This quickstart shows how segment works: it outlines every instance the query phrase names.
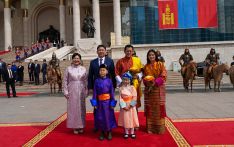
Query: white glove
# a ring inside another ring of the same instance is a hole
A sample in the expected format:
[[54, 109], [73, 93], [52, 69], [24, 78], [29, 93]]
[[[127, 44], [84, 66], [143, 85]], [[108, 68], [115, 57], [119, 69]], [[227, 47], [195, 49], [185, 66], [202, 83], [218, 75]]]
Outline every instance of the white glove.
[[116, 76], [115, 78], [117, 83], [117, 87], [119, 87], [119, 86], [122, 82], [122, 78], [121, 80], [120, 76]]

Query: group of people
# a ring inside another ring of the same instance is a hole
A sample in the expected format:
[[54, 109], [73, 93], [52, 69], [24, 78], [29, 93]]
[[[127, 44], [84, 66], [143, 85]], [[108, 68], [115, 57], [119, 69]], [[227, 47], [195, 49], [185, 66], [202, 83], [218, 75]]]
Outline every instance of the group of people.
[[[220, 64], [220, 60], [219, 53], [216, 53], [215, 49], [213, 48], [211, 48], [210, 51], [209, 55], [208, 53], [207, 55], [204, 62], [205, 62], [206, 66], [208, 67], [207, 69], [207, 73], [210, 74], [212, 73], [213, 66], [214, 68], [215, 66]], [[185, 76], [187, 65], [192, 62], [193, 62], [193, 57], [190, 53], [189, 49], [187, 47], [184, 52], [185, 53], [181, 55], [179, 59], [179, 62], [181, 66], [181, 73], [183, 77]]]
[[40, 72], [42, 72], [42, 84], [48, 83], [47, 82], [46, 76], [47, 70], [47, 64], [45, 59], [44, 58], [42, 66], [39, 64], [37, 60], [36, 59], [33, 63], [32, 58], [28, 64], [28, 68], [29, 80], [30, 83], [35, 83], [35, 85], [39, 85], [40, 83]]
[[[16, 97], [16, 93], [15, 86], [16, 82], [19, 82], [19, 86], [23, 86], [24, 78], [24, 66], [23, 66], [21, 61], [9, 63], [5, 63], [0, 57], [0, 82], [5, 82], [6, 86], [6, 89], [8, 98], [11, 98], [10, 91], [10, 86], [12, 90], [13, 97]], [[35, 85], [39, 85], [39, 76], [41, 71], [43, 73], [42, 77], [43, 79], [43, 83], [44, 85], [47, 81], [46, 79], [47, 65], [46, 60], [43, 61], [42, 68], [41, 67], [39, 63], [35, 60], [34, 64], [31, 59], [30, 62], [28, 64], [28, 71], [30, 82], [31, 83], [35, 83]], [[18, 63], [18, 65], [15, 64]]]
[[[165, 103], [165, 83], [167, 75], [164, 64], [156, 51], [152, 49], [147, 52], [147, 63], [144, 67], [139, 57], [133, 56], [134, 48], [132, 45], [126, 45], [124, 49], [125, 57], [119, 59], [115, 66], [112, 59], [106, 56], [106, 47], [100, 44], [97, 48], [98, 57], [90, 62], [89, 72], [81, 64], [81, 55], [75, 52], [72, 57], [72, 65], [66, 68], [64, 75], [64, 95], [67, 99], [68, 104], [67, 109], [68, 118], [67, 121], [67, 127], [72, 128], [74, 134], [80, 134], [84, 132], [85, 124], [85, 117], [86, 113], [85, 98], [92, 93], [91, 104], [94, 108], [93, 115], [94, 113], [94, 132], [100, 131], [99, 140], [103, 140], [106, 138], [111, 141], [112, 137], [112, 130], [118, 126], [124, 127], [123, 137], [126, 139], [130, 137], [134, 139], [136, 138], [135, 130], [139, 129], [138, 109], [141, 105], [141, 99], [142, 93], [141, 86], [142, 80], [145, 86], [144, 93], [144, 102], [146, 121], [146, 128], [148, 133], [152, 133], [163, 134], [165, 130], [165, 118], [166, 114]], [[116, 121], [114, 111], [118, 99], [120, 110], [118, 121]], [[115, 88], [118, 88], [119, 92], [119, 97], [115, 98]]]
[[52, 48], [52, 42], [51, 44], [48, 38], [47, 38], [45, 42], [43, 38], [41, 42], [37, 41], [36, 43], [32, 43], [31, 47], [26, 47], [26, 46], [22, 48], [17, 47], [13, 47], [15, 48], [15, 57], [16, 61], [20, 61], [22, 59], [28, 58], [28, 57], [36, 54], [40, 52], [50, 48], [51, 46]]
[[14, 62], [6, 64], [1, 58], [0, 61], [0, 82], [4, 81], [6, 85], [6, 89], [8, 98], [10, 98], [11, 97], [10, 92], [10, 86], [12, 90], [13, 97], [17, 97], [15, 87], [15, 82], [19, 81], [20, 85], [24, 84], [23, 83], [24, 67], [21, 62], [18, 63], [18, 67]]

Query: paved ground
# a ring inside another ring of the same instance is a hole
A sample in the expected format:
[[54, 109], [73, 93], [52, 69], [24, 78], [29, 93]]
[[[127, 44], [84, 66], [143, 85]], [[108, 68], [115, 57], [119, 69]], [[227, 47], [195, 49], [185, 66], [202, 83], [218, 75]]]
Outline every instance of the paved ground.
[[[215, 92], [211, 91], [207, 92], [204, 91], [204, 87], [197, 85], [195, 88], [193, 93], [188, 93], [183, 90], [182, 87], [174, 86], [167, 86], [167, 93], [166, 102], [167, 114], [170, 118], [174, 119], [187, 118], [219, 118], [230, 117], [234, 118], [234, 89], [229, 85], [223, 85], [222, 92]], [[38, 87], [32, 86], [26, 86], [23, 88], [18, 88], [18, 91], [26, 91], [30, 89], [30, 91], [44, 91], [44, 92], [34, 96], [25, 97], [11, 98], [0, 97], [0, 123], [17, 123], [40, 122], [50, 122], [56, 119], [66, 111], [66, 100], [62, 94], [49, 95], [49, 91], [48, 86], [42, 86]], [[89, 100], [91, 97], [89, 96], [86, 101], [87, 111], [91, 112], [92, 108], [90, 105]], [[0, 85], [0, 92], [4, 92], [4, 88], [3, 85]], [[144, 110], [143, 106], [140, 110]], [[118, 105], [116, 109], [118, 111]], [[118, 94], [116, 92], [116, 97]]]

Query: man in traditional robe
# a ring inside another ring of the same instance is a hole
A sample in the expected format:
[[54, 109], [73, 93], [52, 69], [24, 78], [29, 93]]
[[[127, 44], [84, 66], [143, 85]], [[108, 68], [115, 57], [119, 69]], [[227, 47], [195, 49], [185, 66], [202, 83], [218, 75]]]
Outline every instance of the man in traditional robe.
[[136, 88], [137, 92], [137, 107], [138, 109], [141, 105], [141, 103], [140, 99], [142, 95], [141, 87], [140, 84], [141, 84], [142, 72], [141, 73], [143, 66], [141, 62], [140, 58], [131, 56], [133, 55], [133, 53], [134, 49], [132, 45], [126, 45], [124, 49], [125, 57], [122, 58], [117, 61], [115, 69], [117, 85], [119, 86], [120, 85], [122, 81], [120, 77], [126, 72], [128, 71], [132, 74], [133, 78], [133, 86]]

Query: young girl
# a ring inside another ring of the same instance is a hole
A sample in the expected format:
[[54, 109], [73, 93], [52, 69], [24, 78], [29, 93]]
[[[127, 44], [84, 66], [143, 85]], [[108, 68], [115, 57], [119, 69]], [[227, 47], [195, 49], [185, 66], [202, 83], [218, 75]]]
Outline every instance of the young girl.
[[118, 125], [124, 127], [125, 132], [124, 137], [126, 140], [129, 136], [129, 130], [130, 132], [130, 137], [133, 139], [137, 138], [134, 132], [134, 128], [140, 127], [139, 126], [139, 122], [136, 109], [137, 93], [136, 88], [135, 90], [134, 86], [130, 85], [132, 78], [131, 74], [128, 72], [127, 72], [123, 74], [122, 79], [122, 85], [119, 90], [120, 92], [120, 113], [118, 121]]

